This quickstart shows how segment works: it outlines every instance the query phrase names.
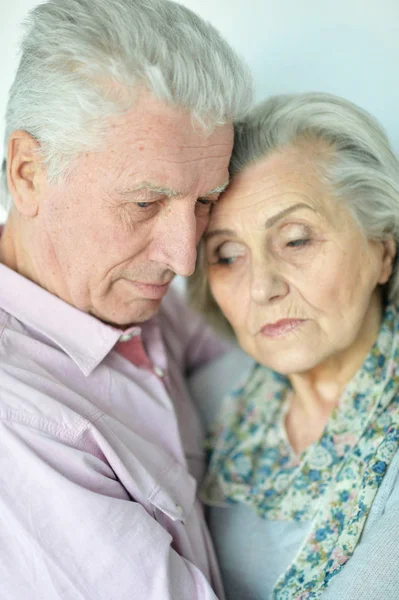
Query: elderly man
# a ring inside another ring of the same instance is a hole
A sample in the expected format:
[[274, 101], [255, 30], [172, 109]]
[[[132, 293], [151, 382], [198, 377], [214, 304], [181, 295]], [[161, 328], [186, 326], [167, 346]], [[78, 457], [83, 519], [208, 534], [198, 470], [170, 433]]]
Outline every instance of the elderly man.
[[10, 94], [7, 115], [3, 187], [10, 204], [9, 217], [0, 237], [0, 498], [0, 597], [12, 600], [111, 600], [204, 600], [223, 596], [213, 551], [195, 493], [202, 470], [201, 429], [185, 383], [185, 375], [223, 350], [207, 329], [168, 289], [175, 274], [188, 275], [194, 270], [197, 243], [207, 224], [209, 211], [228, 181], [228, 165], [233, 143], [232, 122], [243, 114], [250, 101], [251, 85], [248, 73], [216, 31], [182, 6], [164, 0], [53, 0], [33, 10], [23, 42], [21, 63]]

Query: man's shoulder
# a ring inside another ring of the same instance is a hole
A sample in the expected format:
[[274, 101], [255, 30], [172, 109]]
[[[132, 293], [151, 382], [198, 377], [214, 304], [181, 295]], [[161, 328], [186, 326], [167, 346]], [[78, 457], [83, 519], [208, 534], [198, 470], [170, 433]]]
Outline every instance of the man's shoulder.
[[5, 363], [0, 356], [0, 424], [4, 427], [18, 428], [27, 432], [41, 432], [43, 435], [53, 437], [73, 445], [81, 438], [81, 434], [92, 424], [101, 413], [96, 409], [91, 416], [88, 411], [79, 411], [63, 400], [63, 393], [62, 389], [53, 390], [37, 385], [37, 374], [29, 369], [20, 367], [10, 369], [10, 365]]
[[7, 312], [0, 307], [0, 344], [2, 339], [5, 328], [9, 320], [10, 316]]
[[8, 422], [13, 424], [41, 430], [50, 434], [55, 433], [59, 436], [73, 437], [75, 431], [80, 431], [98, 415], [99, 410], [70, 389], [65, 378], [59, 377], [57, 371], [65, 370], [65, 364], [56, 364], [55, 356], [71, 362], [69, 358], [62, 355], [58, 348], [33, 335], [25, 325], [0, 308], [0, 419], [3, 424]]
[[365, 530], [367, 531], [387, 510], [392, 509], [399, 510], [399, 449], [397, 449], [388, 467], [378, 490], [369, 515]]

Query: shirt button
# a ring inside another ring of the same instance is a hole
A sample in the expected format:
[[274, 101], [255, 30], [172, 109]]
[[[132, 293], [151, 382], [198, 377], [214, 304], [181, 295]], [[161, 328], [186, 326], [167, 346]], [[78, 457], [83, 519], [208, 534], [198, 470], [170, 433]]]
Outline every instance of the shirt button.
[[131, 333], [129, 334], [124, 334], [119, 337], [119, 341], [122, 342], [127, 342], [131, 340], [133, 336], [133, 334]]
[[179, 505], [176, 505], [176, 509], [177, 513], [181, 516], [183, 516], [183, 507]]
[[156, 375], [161, 378], [164, 377], [164, 373], [165, 374], [163, 369], [157, 366], [154, 366], [153, 370], [155, 374]]
[[130, 341], [133, 337], [137, 337], [141, 335], [141, 328], [139, 327], [134, 327], [127, 333], [123, 334], [119, 337], [119, 341], [122, 342], [126, 342]]

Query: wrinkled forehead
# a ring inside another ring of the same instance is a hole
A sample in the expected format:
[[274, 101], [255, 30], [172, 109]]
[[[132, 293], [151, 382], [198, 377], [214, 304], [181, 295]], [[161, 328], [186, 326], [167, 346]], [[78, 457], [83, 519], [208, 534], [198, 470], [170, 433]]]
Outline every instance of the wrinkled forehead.
[[151, 182], [155, 187], [172, 189], [179, 193], [194, 193], [194, 186], [201, 193], [221, 186], [228, 178], [228, 166], [232, 150], [233, 138], [233, 129], [231, 125], [220, 126], [211, 131], [193, 123], [191, 115], [185, 111], [171, 107], [149, 96], [144, 104], [139, 99], [133, 108], [124, 114], [113, 118], [108, 124], [107, 133], [101, 148], [95, 152], [90, 152], [80, 158], [77, 162], [80, 178], [79, 185], [88, 185], [96, 181], [106, 188], [131, 189], [145, 182]]
[[210, 128], [200, 124], [189, 111], [180, 107], [173, 106], [156, 98], [150, 92], [141, 92], [135, 100], [134, 105], [126, 112], [112, 118], [109, 123], [109, 132], [107, 142], [109, 147], [136, 145], [139, 151], [144, 151], [148, 149], [156, 149], [159, 154], [167, 155], [171, 152], [175, 154], [185, 153], [189, 155], [194, 152], [198, 154], [205, 153], [211, 147], [218, 145], [231, 154], [233, 139], [233, 129], [232, 124], [223, 125]]
[[297, 153], [287, 151], [278, 153], [263, 159], [247, 167], [241, 172], [234, 176], [228, 189], [224, 193], [212, 213], [211, 227], [216, 224], [220, 226], [225, 221], [233, 222], [248, 215], [252, 218], [257, 215], [261, 218], [266, 218], [297, 203], [304, 203], [308, 205], [322, 218], [333, 218], [336, 211], [337, 201], [331, 189], [321, 175], [318, 165], [306, 156], [302, 157]]

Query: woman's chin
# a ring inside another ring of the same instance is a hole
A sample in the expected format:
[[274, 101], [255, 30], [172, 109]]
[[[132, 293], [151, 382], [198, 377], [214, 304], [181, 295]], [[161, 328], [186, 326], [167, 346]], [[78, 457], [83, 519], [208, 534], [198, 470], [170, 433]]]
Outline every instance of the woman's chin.
[[284, 376], [288, 376], [294, 374], [307, 372], [320, 365], [323, 360], [323, 357], [318, 357], [306, 355], [303, 348], [301, 349], [296, 349], [291, 352], [289, 351], [275, 353], [267, 355], [263, 352], [258, 352], [250, 353], [255, 360], [264, 366]]

